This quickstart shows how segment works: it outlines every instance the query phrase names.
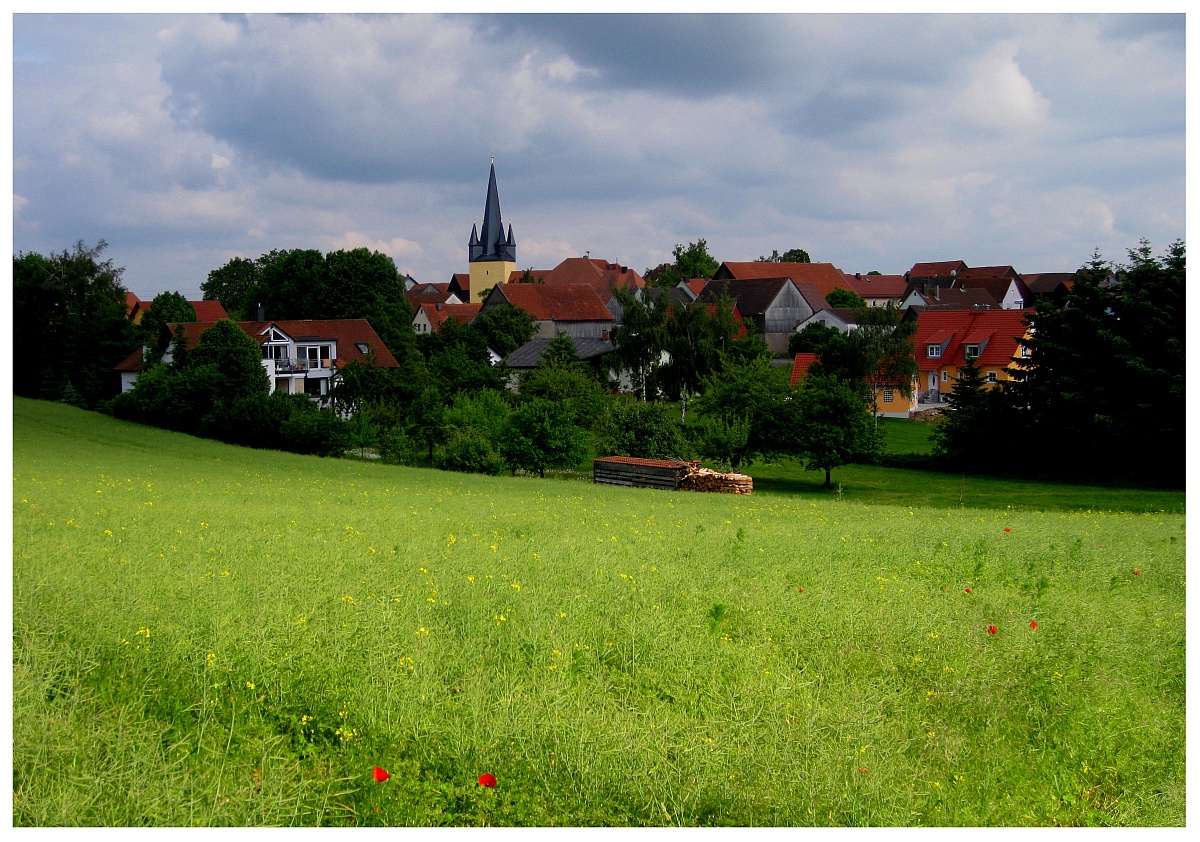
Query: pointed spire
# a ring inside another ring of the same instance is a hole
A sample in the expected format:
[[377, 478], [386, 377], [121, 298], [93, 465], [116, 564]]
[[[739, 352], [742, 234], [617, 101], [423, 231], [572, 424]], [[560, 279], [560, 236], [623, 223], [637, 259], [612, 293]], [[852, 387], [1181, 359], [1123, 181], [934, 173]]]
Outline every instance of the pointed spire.
[[470, 260], [515, 260], [515, 241], [510, 230], [506, 240], [502, 221], [493, 159], [490, 169], [488, 188], [482, 225], [477, 238], [473, 241], [477, 247], [470, 250]]

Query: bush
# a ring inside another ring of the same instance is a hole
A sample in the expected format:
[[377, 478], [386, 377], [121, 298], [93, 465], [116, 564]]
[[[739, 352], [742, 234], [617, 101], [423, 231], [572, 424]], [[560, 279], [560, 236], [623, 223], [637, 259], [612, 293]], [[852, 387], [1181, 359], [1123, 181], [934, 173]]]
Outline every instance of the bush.
[[388, 464], [411, 466], [425, 463], [425, 444], [410, 436], [400, 427], [395, 427], [381, 434], [379, 446], [381, 460]]
[[469, 428], [456, 434], [435, 456], [435, 466], [440, 469], [491, 475], [500, 475], [505, 469], [506, 465], [503, 458], [489, 439], [480, 431]]
[[594, 427], [596, 455], [662, 459], [690, 459], [692, 450], [674, 410], [666, 404], [641, 402], [620, 398], [610, 402]]
[[290, 452], [309, 455], [328, 456], [338, 457], [350, 447], [350, 436], [346, 422], [329, 410], [319, 410], [314, 408], [310, 411], [298, 412], [281, 425], [282, 448]]

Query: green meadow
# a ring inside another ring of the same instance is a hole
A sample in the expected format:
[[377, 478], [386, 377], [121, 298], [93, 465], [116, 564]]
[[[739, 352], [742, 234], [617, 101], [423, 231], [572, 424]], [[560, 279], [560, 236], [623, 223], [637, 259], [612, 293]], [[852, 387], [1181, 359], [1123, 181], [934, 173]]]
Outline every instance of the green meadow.
[[62, 405], [15, 399], [13, 432], [13, 823], [35, 825], [1167, 826], [1185, 825], [1185, 519], [1182, 493], [1151, 493], [1061, 488], [1042, 500], [1036, 488], [859, 466], [835, 470], [841, 493], [817, 492], [818, 474], [763, 476], [750, 497], [614, 488], [582, 482], [486, 477], [243, 449], [129, 424]]

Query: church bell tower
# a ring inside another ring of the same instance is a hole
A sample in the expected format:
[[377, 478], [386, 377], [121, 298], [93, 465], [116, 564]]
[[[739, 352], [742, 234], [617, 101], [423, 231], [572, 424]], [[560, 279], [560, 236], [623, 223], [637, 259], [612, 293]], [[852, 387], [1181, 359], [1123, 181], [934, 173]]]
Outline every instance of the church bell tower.
[[469, 243], [470, 303], [481, 303], [480, 292], [507, 282], [516, 268], [516, 248], [511, 223], [506, 236], [502, 223], [494, 163], [494, 158], [491, 167], [481, 233], [473, 224]]

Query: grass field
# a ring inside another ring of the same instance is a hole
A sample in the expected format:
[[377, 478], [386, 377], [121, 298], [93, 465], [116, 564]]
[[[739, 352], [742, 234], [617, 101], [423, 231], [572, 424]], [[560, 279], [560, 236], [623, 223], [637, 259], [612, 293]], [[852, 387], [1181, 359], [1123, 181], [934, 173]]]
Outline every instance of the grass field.
[[[1013, 499], [1011, 509], [989, 503], [1007, 491], [970, 478], [962, 506], [936, 493], [904, 505], [855, 502], [859, 483], [888, 484], [884, 469], [838, 469], [843, 496], [757, 490], [749, 497], [672, 493], [520, 478], [491, 478], [241, 449], [128, 424], [61, 405], [15, 399], [14, 404], [13, 566], [13, 820], [15, 825], [1183, 825], [1185, 821], [1185, 525], [1182, 494], [1163, 494], [1159, 511], [1094, 502], [1120, 498], [1082, 494], [1077, 509]], [[477, 784], [484, 772], [497, 776], [495, 789]]]

